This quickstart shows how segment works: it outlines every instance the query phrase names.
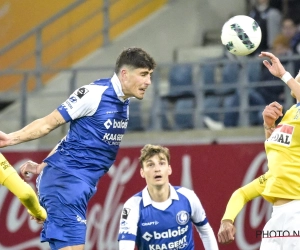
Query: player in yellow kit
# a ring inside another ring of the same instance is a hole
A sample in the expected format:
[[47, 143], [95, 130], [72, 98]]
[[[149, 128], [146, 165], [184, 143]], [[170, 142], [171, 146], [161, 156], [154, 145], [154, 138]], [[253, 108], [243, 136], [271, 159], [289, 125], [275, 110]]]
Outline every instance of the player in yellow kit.
[[47, 214], [44, 208], [40, 206], [38, 199], [34, 191], [30, 185], [23, 181], [19, 175], [2, 154], [0, 152], [0, 184], [8, 188], [21, 202], [27, 209], [29, 214], [35, 218], [39, 222], [45, 221]]
[[248, 184], [240, 188], [233, 193], [227, 205], [218, 234], [218, 239], [220, 243], [229, 243], [234, 240], [235, 228], [233, 223], [236, 217], [246, 203], [256, 197], [261, 196], [265, 199], [273, 204], [273, 210], [271, 218], [266, 224], [262, 232], [261, 250], [277, 250], [286, 249], [291, 250], [300, 249], [300, 237], [297, 233], [300, 229], [299, 223], [300, 219], [300, 101], [300, 72], [295, 79], [286, 71], [277, 57], [270, 53], [266, 52], [262, 52], [259, 57], [268, 57], [272, 62], [270, 63], [264, 59], [264, 64], [274, 76], [281, 78], [290, 88], [292, 96], [297, 99], [297, 104], [293, 105], [286, 113], [279, 124], [275, 127], [275, 122], [282, 114], [282, 107], [278, 102], [273, 102], [264, 109], [263, 113], [265, 134], [266, 136], [265, 147], [268, 163], [268, 171]]

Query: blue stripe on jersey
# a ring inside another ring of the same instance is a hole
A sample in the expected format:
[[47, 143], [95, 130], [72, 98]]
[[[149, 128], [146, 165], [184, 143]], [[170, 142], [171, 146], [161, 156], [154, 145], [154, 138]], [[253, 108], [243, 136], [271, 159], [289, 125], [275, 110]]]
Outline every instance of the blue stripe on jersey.
[[68, 122], [72, 120], [71, 116], [69, 114], [65, 108], [65, 107], [62, 103], [57, 109], [63, 117], [66, 122]]
[[208, 223], [208, 221], [206, 217], [203, 221], [197, 223], [193, 223], [197, 226], [203, 226]]

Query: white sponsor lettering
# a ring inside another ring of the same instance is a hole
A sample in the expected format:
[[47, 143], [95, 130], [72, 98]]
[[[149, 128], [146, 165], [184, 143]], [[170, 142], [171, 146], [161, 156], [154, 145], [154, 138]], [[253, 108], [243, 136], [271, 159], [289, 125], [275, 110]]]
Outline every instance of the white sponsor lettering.
[[113, 123], [113, 128], [122, 128], [126, 129], [128, 124], [128, 121], [121, 120], [119, 121], [114, 120]]
[[149, 245], [149, 250], [163, 250], [168, 249], [166, 244], [160, 244], [162, 245], [155, 244], [157, 245]]
[[121, 141], [124, 135], [122, 134], [104, 133], [106, 134], [103, 136], [103, 140], [108, 141]]
[[104, 127], [105, 125], [106, 129], [108, 129], [112, 126], [114, 128], [119, 128], [126, 129], [128, 124], [128, 121], [126, 120], [115, 120], [114, 118], [112, 122], [109, 118], [104, 124]]
[[155, 240], [156, 239], [163, 239], [175, 237], [179, 236], [187, 232], [188, 228], [188, 225], [184, 227], [178, 227], [177, 230], [173, 230], [169, 229], [166, 231], [160, 233], [160, 232], [153, 231], [153, 234], [147, 232], [142, 236], [145, 240], [149, 241], [153, 236]]
[[169, 249], [173, 249], [178, 248], [184, 246], [182, 245], [186, 246], [187, 242], [186, 240], [187, 236], [185, 235], [183, 238], [177, 241], [168, 243], [168, 245]]
[[149, 222], [143, 223], [140, 225], [145, 226], [156, 225], [160, 223], [157, 221], [152, 221], [154, 222]]
[[187, 237], [186, 235], [179, 240], [172, 242], [170, 242], [166, 244], [149, 244], [149, 250], [161, 250], [166, 249], [173, 250], [182, 249], [188, 245], [187, 241]]

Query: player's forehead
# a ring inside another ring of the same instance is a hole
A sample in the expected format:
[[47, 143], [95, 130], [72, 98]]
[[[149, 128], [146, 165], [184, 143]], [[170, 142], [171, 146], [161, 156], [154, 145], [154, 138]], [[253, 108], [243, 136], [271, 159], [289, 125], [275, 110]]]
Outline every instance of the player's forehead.
[[156, 153], [152, 155], [151, 155], [144, 160], [145, 163], [159, 161], [167, 161], [167, 159], [166, 155], [160, 152], [161, 153]]
[[151, 74], [153, 73], [153, 69], [143, 68], [131, 68], [131, 72], [132, 71], [138, 74]]

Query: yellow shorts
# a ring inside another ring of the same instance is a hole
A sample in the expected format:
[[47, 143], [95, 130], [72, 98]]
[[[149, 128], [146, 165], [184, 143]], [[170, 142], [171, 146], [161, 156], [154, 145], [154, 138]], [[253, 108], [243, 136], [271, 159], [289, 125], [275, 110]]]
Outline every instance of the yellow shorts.
[[4, 182], [11, 174], [16, 173], [16, 171], [5, 158], [0, 152], [0, 183], [2, 186]]

